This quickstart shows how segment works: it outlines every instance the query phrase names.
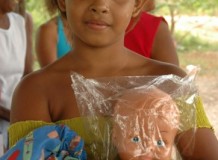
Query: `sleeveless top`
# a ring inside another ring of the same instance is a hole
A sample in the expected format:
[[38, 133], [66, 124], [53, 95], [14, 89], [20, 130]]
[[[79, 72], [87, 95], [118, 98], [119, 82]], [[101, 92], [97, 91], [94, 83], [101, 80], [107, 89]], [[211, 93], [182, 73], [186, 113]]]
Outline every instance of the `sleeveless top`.
[[71, 50], [72, 48], [65, 35], [64, 30], [63, 23], [60, 16], [58, 16], [57, 19], [57, 29], [58, 35], [57, 50], [57, 57], [59, 58], [63, 56]]
[[[11, 125], [8, 130], [9, 136], [9, 146], [12, 147], [19, 140], [35, 129], [47, 125], [61, 124], [66, 125], [73, 130], [79, 135], [83, 138], [86, 144], [90, 144], [92, 141], [91, 136], [90, 138], [91, 133], [87, 131], [84, 125], [85, 120], [84, 117], [79, 117], [70, 119], [62, 120], [61, 120], [57, 122], [48, 122], [31, 120], [25, 121], [17, 122]], [[202, 102], [200, 98], [198, 98], [196, 102], [196, 127], [199, 128], [208, 128], [213, 129], [213, 128], [208, 119], [205, 113]], [[100, 123], [98, 128], [102, 128], [107, 124], [109, 119], [107, 118], [100, 118]], [[181, 132], [189, 129], [193, 127], [189, 126], [185, 126], [183, 130]]]
[[150, 58], [153, 44], [155, 36], [159, 26], [162, 21], [166, 23], [167, 23], [163, 17], [158, 17], [145, 12], [142, 12], [142, 13], [137, 23], [133, 29], [126, 34], [125, 39], [125, 46], [131, 50], [135, 51], [135, 52], [140, 54], [146, 57]]
[[26, 38], [25, 21], [23, 17], [15, 13], [9, 13], [6, 15], [8, 15], [10, 23], [10, 27], [9, 28], [5, 30], [0, 28], [0, 105], [6, 107], [7, 109], [11, 109], [11, 101], [12, 95], [16, 86], [20, 80], [23, 75], [24, 70], [27, 44], [26, 43]]

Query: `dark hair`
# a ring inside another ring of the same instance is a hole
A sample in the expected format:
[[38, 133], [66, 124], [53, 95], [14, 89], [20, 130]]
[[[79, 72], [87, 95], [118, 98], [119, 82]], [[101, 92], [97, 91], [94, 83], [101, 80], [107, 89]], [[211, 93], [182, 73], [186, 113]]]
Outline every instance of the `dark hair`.
[[54, 15], [59, 11], [58, 6], [57, 0], [45, 0], [44, 3], [45, 1], [45, 5], [47, 10], [52, 17]]
[[66, 16], [65, 12], [62, 12], [59, 7], [58, 4], [57, 0], [45, 0], [44, 3], [45, 1], [45, 5], [47, 10], [50, 15], [51, 16], [55, 15], [59, 12], [60, 12], [62, 16], [66, 17]]

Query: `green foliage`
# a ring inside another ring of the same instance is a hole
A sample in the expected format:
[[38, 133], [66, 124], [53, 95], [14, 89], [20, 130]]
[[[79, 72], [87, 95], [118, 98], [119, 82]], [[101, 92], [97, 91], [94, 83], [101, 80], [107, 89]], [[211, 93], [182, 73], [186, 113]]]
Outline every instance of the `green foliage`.
[[[205, 40], [201, 37], [192, 35], [193, 34], [189, 34], [183, 33], [185, 32], [179, 32], [177, 31], [175, 35], [175, 38], [177, 42], [177, 46], [178, 52], [184, 53], [189, 52], [199, 52], [203, 53], [208, 51], [217, 52], [218, 50], [217, 42], [211, 42], [207, 40]], [[183, 35], [185, 34], [185, 36]]]
[[44, 0], [26, 0], [26, 7], [28, 11], [29, 12], [30, 12], [33, 18], [34, 24], [35, 29], [39, 27], [38, 26], [44, 22], [49, 19], [49, 15], [46, 10], [44, 4]]
[[161, 8], [161, 11], [164, 7], [165, 14], [167, 10], [172, 9], [177, 13], [184, 14], [206, 14], [204, 13], [212, 15], [217, 14], [218, 2], [217, 0], [207, 0], [209, 1], [201, 0], [165, 0], [160, 0], [158, 1], [157, 2], [157, 7], [158, 5], [160, 10]]

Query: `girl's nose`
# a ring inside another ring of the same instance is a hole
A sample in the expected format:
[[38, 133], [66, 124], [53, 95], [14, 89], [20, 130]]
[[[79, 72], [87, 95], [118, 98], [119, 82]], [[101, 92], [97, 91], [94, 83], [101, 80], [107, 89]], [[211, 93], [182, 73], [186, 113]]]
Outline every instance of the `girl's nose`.
[[109, 1], [107, 0], [93, 0], [93, 2], [90, 6], [89, 10], [94, 13], [99, 14], [107, 14], [109, 11], [109, 3], [108, 5]]

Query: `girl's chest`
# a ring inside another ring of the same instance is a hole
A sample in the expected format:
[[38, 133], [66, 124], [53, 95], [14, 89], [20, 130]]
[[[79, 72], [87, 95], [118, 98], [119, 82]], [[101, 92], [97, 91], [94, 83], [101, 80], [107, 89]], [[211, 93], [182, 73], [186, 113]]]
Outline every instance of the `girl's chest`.
[[52, 120], [53, 121], [57, 121], [65, 119], [69, 119], [72, 118], [77, 117], [81, 114], [79, 114], [79, 108], [78, 110], [76, 99], [74, 95], [74, 91], [72, 87], [71, 86], [71, 80], [67, 78], [68, 79], [63, 78], [62, 80], [61, 77], [58, 81], [58, 79], [51, 81], [52, 85], [48, 85], [51, 87], [48, 87], [46, 92], [47, 92], [49, 110]]

